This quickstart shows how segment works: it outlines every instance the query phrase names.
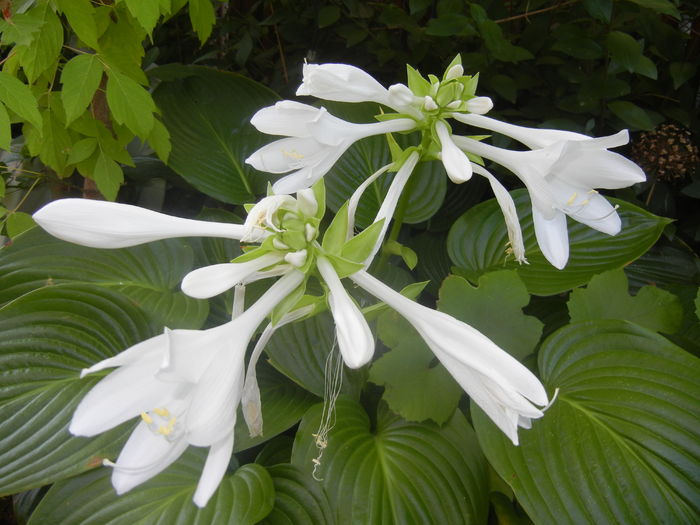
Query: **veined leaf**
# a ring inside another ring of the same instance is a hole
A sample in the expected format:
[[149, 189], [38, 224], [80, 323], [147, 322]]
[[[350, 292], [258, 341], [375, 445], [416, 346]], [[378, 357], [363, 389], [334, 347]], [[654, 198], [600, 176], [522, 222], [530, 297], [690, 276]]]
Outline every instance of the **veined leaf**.
[[117, 122], [125, 125], [137, 135], [144, 140], [148, 138], [154, 126], [154, 114], [156, 107], [150, 93], [131, 78], [113, 69], [107, 69], [108, 78], [106, 90], [107, 99], [112, 115]]
[[38, 108], [38, 103], [31, 90], [28, 86], [15, 77], [3, 71], [0, 71], [0, 100], [11, 110], [23, 119], [29, 122], [39, 131], [42, 127], [42, 118]]
[[56, 0], [58, 8], [66, 17], [71, 28], [75, 33], [83, 42], [94, 49], [98, 49], [98, 34], [97, 23], [94, 15], [95, 11], [90, 0]]
[[30, 45], [15, 47], [20, 62], [29, 82], [33, 83], [41, 74], [57, 62], [63, 43], [63, 28], [59, 18], [53, 11], [49, 3], [40, 4], [34, 9], [44, 22], [39, 33], [32, 41]]
[[160, 6], [158, 2], [145, 2], [141, 0], [124, 0], [130, 12], [148, 34], [150, 34], [156, 25], [160, 16]]
[[215, 21], [215, 14], [214, 9], [210, 0], [189, 0], [189, 15], [192, 26], [202, 44], [209, 38]]
[[63, 88], [61, 92], [61, 96], [66, 115], [66, 127], [83, 113], [90, 103], [101, 81], [103, 69], [99, 58], [93, 54], [82, 54], [74, 57], [66, 63], [61, 74], [61, 81]]

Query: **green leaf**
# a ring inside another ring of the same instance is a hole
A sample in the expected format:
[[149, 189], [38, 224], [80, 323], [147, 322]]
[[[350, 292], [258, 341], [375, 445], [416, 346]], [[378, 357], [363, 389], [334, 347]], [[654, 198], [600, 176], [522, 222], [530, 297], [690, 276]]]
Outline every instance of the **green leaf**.
[[155, 104], [149, 92], [129, 77], [115, 70], [107, 70], [108, 80], [106, 90], [107, 101], [113, 117], [115, 121], [126, 126], [137, 135], [144, 140], [148, 138], [154, 126], [155, 119], [153, 114], [156, 110]]
[[359, 263], [363, 263], [369, 256], [378, 240], [380, 234], [385, 220], [383, 219], [374, 223], [353, 237], [342, 246], [340, 257]]
[[93, 176], [98, 188], [108, 201], [112, 201], [116, 200], [119, 189], [124, 180], [123, 172], [120, 166], [113, 159], [109, 158], [101, 151], [98, 155], [95, 165]]
[[317, 17], [317, 24], [319, 28], [327, 27], [339, 20], [341, 13], [340, 7], [333, 5], [323, 6], [318, 12]]
[[216, 19], [214, 9], [210, 0], [189, 0], [189, 15], [192, 26], [196, 33], [202, 45], [209, 37]]
[[[541, 336], [543, 325], [537, 318], [523, 314], [522, 309], [528, 305], [530, 298], [525, 286], [515, 270], [504, 270], [485, 274], [479, 278], [478, 287], [473, 287], [463, 278], [456, 276], [448, 276], [442, 284], [438, 304], [438, 310], [445, 312], [477, 329], [499, 346], [518, 359], [521, 360], [533, 352]], [[507, 328], [504, 327], [504, 319], [507, 319]]]
[[612, 31], [608, 34], [607, 41], [607, 45], [613, 59], [625, 69], [629, 72], [635, 72], [653, 79], [657, 79], [657, 69], [653, 62], [642, 54], [642, 49], [635, 39], [628, 34], [617, 31]]
[[[420, 424], [407, 422], [394, 415], [381, 403], [372, 429], [369, 416], [359, 404], [341, 398], [336, 405], [335, 425], [328, 434], [328, 441], [316, 473], [328, 495], [332, 506], [345, 523], [379, 524], [398, 523], [444, 524], [449, 523], [469, 524], [485, 523], [488, 511], [487, 494], [488, 488], [487, 467], [472, 430], [461, 412], [457, 411], [443, 427], [428, 423]], [[319, 454], [313, 435], [319, 428], [322, 406], [318, 405], [309, 410], [302, 421], [294, 444], [292, 463], [310, 475], [314, 466], [313, 461]]]
[[42, 129], [42, 118], [39, 112], [37, 101], [29, 87], [13, 76], [3, 71], [0, 71], [0, 99], [6, 106], [20, 117], [32, 124], [36, 129]]
[[138, 25], [133, 23], [133, 19], [128, 16], [119, 16], [116, 21], [112, 18], [114, 9], [107, 9], [107, 26], [99, 42], [100, 55], [105, 62], [107, 70], [115, 70], [129, 77], [143, 85], [147, 85], [148, 81], [141, 67], [142, 59], [145, 52], [142, 43], [147, 33]]
[[11, 146], [12, 137], [11, 128], [11, 124], [9, 115], [6, 109], [4, 104], [0, 102], [0, 149], [9, 150]]
[[6, 226], [7, 230], [7, 235], [11, 238], [13, 238], [36, 225], [31, 215], [23, 212], [12, 212], [7, 218]]
[[83, 113], [90, 103], [101, 81], [103, 70], [102, 65], [96, 54], [82, 54], [74, 57], [66, 63], [61, 74], [61, 81], [63, 88], [61, 92], [61, 96], [66, 115], [66, 127]]
[[622, 269], [616, 269], [594, 276], [585, 289], [574, 289], [567, 304], [572, 323], [600, 319], [618, 319], [633, 322], [653, 331], [674, 334], [680, 327], [683, 316], [683, 309], [678, 298], [671, 293], [653, 286], [645, 286], [633, 297], [629, 295], [627, 277]]
[[245, 465], [237, 469], [233, 475], [225, 476], [206, 508], [200, 509], [191, 501], [204, 463], [205, 449], [190, 449], [174, 464], [151, 480], [118, 497], [109, 481], [110, 469], [102, 468], [52, 486], [33, 514], [28, 525], [40, 525], [46, 523], [59, 523], [63, 525], [133, 525], [137, 523], [166, 523], [170, 525], [251, 525], [258, 522], [270, 512], [275, 497], [272, 479], [264, 467], [254, 464]]
[[268, 471], [272, 477], [275, 491], [275, 501], [273, 509], [261, 523], [261, 525], [307, 525], [311, 524], [326, 525], [333, 525], [337, 523], [335, 514], [321, 485], [296, 466], [289, 464], [279, 464], [268, 468]]
[[325, 253], [339, 255], [344, 244], [347, 238], [349, 217], [348, 216], [348, 203], [347, 200], [336, 213], [331, 223], [325, 231], [322, 242], [322, 247]]
[[160, 17], [160, 5], [156, 2], [145, 2], [141, 0], [124, 0], [130, 12], [148, 34], [150, 35], [155, 27]]
[[156, 70], [156, 74], [172, 73], [171, 79], [161, 83], [154, 93], [154, 97], [163, 114], [163, 121], [171, 136], [172, 150], [168, 160], [169, 166], [197, 189], [223, 202], [241, 204], [255, 200], [255, 195], [265, 191], [270, 174], [260, 174], [244, 163], [244, 159], [270, 139], [258, 132], [249, 123], [251, 116], [261, 107], [272, 104], [278, 100], [278, 96], [262, 85], [240, 75], [193, 66], [169, 67]]
[[570, 254], [568, 264], [563, 270], [558, 270], [545, 260], [537, 245], [532, 221], [530, 201], [526, 190], [514, 190], [511, 194], [515, 202], [523, 232], [528, 265], [519, 265], [511, 260], [506, 262], [505, 251], [508, 239], [500, 208], [494, 199], [488, 201], [471, 208], [454, 223], [449, 232], [447, 243], [448, 252], [451, 260], [467, 278], [474, 281], [482, 274], [499, 269], [515, 269], [531, 294], [551, 295], [563, 292], [586, 283], [593, 275], [626, 265], [644, 253], [655, 243], [669, 220], [658, 217], [623, 201], [609, 199], [611, 203], [620, 205], [619, 212], [622, 222], [621, 232], [616, 236], [608, 236], [579, 223], [568, 220], [569, 230]]
[[45, 22], [39, 13], [40, 9], [33, 9], [23, 13], [14, 13], [9, 20], [0, 19], [0, 28], [1, 38], [0, 42], [4, 45], [8, 46], [14, 43], [20, 46], [30, 46], [35, 37], [40, 31]]
[[57, 63], [63, 44], [63, 28], [59, 19], [48, 2], [34, 9], [44, 22], [40, 31], [28, 46], [17, 46], [15, 50], [29, 83], [33, 83], [45, 71]]
[[54, 170], [60, 176], [65, 176], [69, 174], [66, 172], [67, 160], [72, 143], [72, 139], [65, 127], [63, 122], [59, 119], [57, 113], [51, 108], [42, 112], [43, 122], [39, 155], [42, 161]]
[[583, 0], [583, 5], [587, 12], [593, 17], [605, 23], [609, 23], [611, 19], [613, 3], [612, 0]]
[[0, 251], [0, 304], [10, 301], [21, 295], [50, 284], [63, 283], [86, 283], [119, 291], [136, 303], [158, 324], [181, 328], [200, 328], [207, 314], [207, 303], [184, 295], [180, 290], [180, 280], [194, 267], [192, 250], [181, 240], [162, 241], [125, 249], [105, 250], [82, 247], [56, 239], [36, 227], [15, 239], [12, 245]]
[[453, 414], [463, 393], [461, 388], [441, 364], [434, 365], [435, 356], [412, 326], [407, 321], [392, 310], [385, 312], [380, 316], [377, 328], [378, 337], [391, 350], [372, 363], [369, 374], [369, 381], [385, 387], [382, 398], [392, 410], [408, 421], [422, 421], [431, 420], [440, 425], [446, 422]]
[[56, 0], [57, 7], [66, 17], [71, 28], [80, 39], [86, 44], [94, 49], [98, 49], [98, 34], [97, 23], [95, 17], [95, 11], [90, 0]]
[[469, 7], [486, 47], [497, 60], [508, 62], [517, 62], [534, 58], [531, 52], [522, 47], [514, 45], [506, 39], [500, 26], [496, 23], [488, 18], [486, 11], [483, 7], [473, 2]]
[[155, 119], [153, 128], [147, 140], [148, 143], [158, 156], [159, 159], [166, 163], [167, 163], [172, 147], [170, 140], [170, 135], [166, 127], [159, 119]]
[[60, 285], [41, 288], [26, 294], [0, 309], [2, 380], [0, 387], [0, 438], [4, 444], [0, 457], [0, 493], [7, 494], [47, 484], [98, 466], [105, 454], [114, 454], [125, 432], [124, 426], [91, 439], [76, 438], [69, 435], [67, 428], [73, 412], [81, 398], [98, 380], [93, 377], [80, 380], [79, 371], [154, 334], [154, 328], [128, 298], [117, 292], [90, 285]]
[[97, 147], [98, 143], [95, 138], [88, 137], [77, 142], [71, 145], [69, 155], [67, 160], [67, 164], [77, 164], [89, 158], [93, 154]]
[[674, 89], [677, 89], [693, 77], [697, 72], [697, 67], [695, 64], [687, 62], [672, 62], [669, 67], [669, 72], [672, 78]]
[[668, 0], [628, 0], [628, 1], [663, 14], [668, 15], [680, 20], [680, 14], [676, 6]]
[[614, 101], [607, 104], [609, 109], [619, 118], [631, 127], [636, 129], [647, 130], [652, 130], [655, 126], [647, 111], [646, 111], [630, 101]]
[[491, 464], [513, 489], [517, 499], [534, 522], [563, 524], [596, 523], [636, 524], [643, 523], [694, 523], [700, 514], [697, 474], [700, 470], [700, 456], [697, 445], [697, 415], [700, 411], [699, 360], [655, 333], [625, 321], [594, 321], [566, 326], [548, 338], [540, 350], [539, 365], [544, 383], [551, 395], [555, 387], [560, 389], [557, 399], [541, 419], [535, 421], [531, 430], [520, 430], [520, 447], [514, 447], [480, 409], [473, 407], [472, 414], [479, 441]]

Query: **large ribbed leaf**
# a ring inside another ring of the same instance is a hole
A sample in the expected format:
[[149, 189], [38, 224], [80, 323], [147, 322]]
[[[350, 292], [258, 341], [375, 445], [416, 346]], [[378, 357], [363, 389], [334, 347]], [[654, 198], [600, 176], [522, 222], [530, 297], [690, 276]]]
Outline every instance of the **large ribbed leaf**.
[[338, 522], [335, 513], [330, 505], [326, 494], [320, 483], [294, 465], [288, 464], [278, 464], [267, 469], [272, 477], [275, 489], [275, 503], [271, 512], [261, 523], [265, 525], [333, 525]]
[[[366, 178], [385, 165], [391, 163], [391, 157], [387, 140], [383, 135], [363, 139], [349, 148], [325, 177], [327, 192], [327, 203], [330, 209], [336, 212]], [[406, 189], [410, 192], [409, 202], [406, 208], [404, 222], [411, 224], [427, 220], [439, 210], [445, 198], [447, 183], [447, 177], [441, 162], [420, 163], [413, 173]], [[358, 227], [365, 227], [373, 221], [393, 178], [393, 174], [385, 174], [365, 191], [357, 210], [356, 217]], [[376, 122], [373, 116], [379, 113], [379, 107], [374, 104], [343, 104], [324, 101], [323, 105], [335, 115], [352, 122]], [[421, 137], [415, 134], [406, 136], [395, 134], [397, 141], [404, 147], [417, 144]]]
[[[458, 524], [485, 523], [487, 512], [488, 476], [486, 463], [479, 448], [473, 431], [460, 411], [456, 411], [452, 418], [442, 427], [428, 423], [421, 424], [406, 422], [390, 412], [383, 404], [379, 407], [375, 426], [371, 428], [369, 416], [361, 406], [349, 400], [341, 400], [336, 405], [335, 424], [328, 435], [328, 443], [316, 472], [343, 523], [382, 524]], [[292, 462], [310, 476], [319, 453], [314, 436], [318, 430], [322, 406], [318, 405], [307, 413], [301, 423], [293, 449]]]
[[32, 291], [0, 309], [0, 443], [0, 493], [10, 493], [49, 483], [75, 474], [100, 464], [102, 458], [118, 451], [118, 442], [127, 429], [116, 430], [91, 439], [71, 437], [66, 428], [79, 401], [99, 378], [79, 379], [79, 371], [152, 335], [155, 330], [126, 296], [97, 286], [55, 285]]
[[529, 264], [519, 265], [509, 257], [506, 263], [506, 251], [508, 240], [505, 223], [500, 209], [494, 198], [476, 206], [465, 213], [453, 225], [448, 236], [447, 249], [453, 263], [462, 270], [469, 279], [475, 280], [479, 275], [499, 269], [516, 269], [531, 294], [550, 295], [562, 292], [585, 283], [594, 275], [603, 271], [622, 267], [641, 255], [654, 244], [669, 220], [655, 216], [626, 202], [610, 199], [613, 204], [619, 204], [619, 213], [622, 219], [622, 231], [616, 236], [608, 236], [577, 222], [569, 220], [570, 257], [567, 266], [562, 270], [557, 270], [546, 260], [537, 246], [532, 220], [530, 202], [526, 190], [516, 190], [511, 193], [517, 206]]
[[30, 518], [29, 525], [59, 524], [64, 525], [148, 525], [158, 523], [173, 525], [251, 525], [258, 522], [268, 514], [274, 502], [274, 488], [270, 476], [265, 468], [254, 464], [242, 466], [232, 476], [226, 476], [212, 498], [204, 509], [200, 509], [191, 501], [203, 465], [205, 450], [190, 448], [177, 462], [155, 478], [121, 496], [117, 496], [109, 481], [110, 469], [102, 468], [53, 485]]
[[13, 244], [0, 252], [0, 304], [9, 301], [22, 294], [47, 285], [68, 282], [90, 283], [119, 291], [129, 297], [158, 323], [179, 328], [200, 328], [209, 310], [206, 301], [197, 300], [186, 296], [180, 291], [179, 284], [186, 273], [193, 269], [194, 259], [192, 250], [183, 240], [177, 239], [156, 242], [125, 249], [109, 250], [82, 247], [56, 239], [39, 228], [34, 228], [13, 240]]
[[542, 419], [535, 421], [532, 430], [520, 430], [520, 447], [514, 447], [479, 409], [474, 408], [473, 416], [480, 443], [494, 468], [512, 487], [518, 500], [536, 523], [549, 524], [611, 523], [620, 524], [659, 523], [677, 524], [698, 523], [700, 519], [700, 385], [700, 361], [655, 333], [628, 322], [611, 320], [579, 323], [563, 327], [544, 342], [539, 357], [539, 366], [549, 393], [559, 387], [559, 396]]
[[249, 124], [250, 117], [261, 108], [275, 103], [279, 97], [265, 86], [243, 76], [227, 72], [196, 66], [178, 66], [170, 65], [154, 72], [165, 80], [154, 92], [154, 100], [163, 113], [163, 120], [171, 136], [172, 148], [167, 164], [197, 189], [214, 198], [224, 202], [240, 204], [255, 200], [255, 194], [264, 193], [266, 184], [270, 177], [243, 163], [245, 159], [272, 138], [258, 132]]

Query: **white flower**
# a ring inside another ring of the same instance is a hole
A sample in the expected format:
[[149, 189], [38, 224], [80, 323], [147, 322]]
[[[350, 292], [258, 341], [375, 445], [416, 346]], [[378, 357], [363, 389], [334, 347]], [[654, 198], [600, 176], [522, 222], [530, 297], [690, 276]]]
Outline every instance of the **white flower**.
[[194, 498], [196, 505], [203, 507], [217, 488], [227, 468], [233, 449], [233, 431], [243, 386], [244, 358], [248, 343], [258, 326], [274, 307], [302, 282], [304, 276], [299, 272], [290, 272], [280, 279], [252, 306], [231, 322], [208, 330], [171, 330], [136, 345], [83, 371], [80, 376], [110, 367], [119, 367], [98, 383], [82, 400], [75, 412], [69, 429], [71, 433], [81, 436], [95, 436], [141, 414], [141, 421], [125, 445], [113, 466], [112, 483], [119, 495], [153, 477], [174, 462], [189, 445], [211, 447]]
[[276, 222], [275, 215], [280, 208], [293, 206], [297, 205], [295, 199], [288, 195], [270, 195], [263, 198], [252, 207], [248, 213], [243, 226], [245, 234], [240, 239], [246, 242], [260, 242], [268, 235], [266, 228], [279, 232], [279, 226]]
[[288, 194], [310, 186], [327, 173], [347, 149], [356, 141], [373, 135], [412, 130], [416, 125], [413, 119], [401, 118], [375, 123], [361, 124], [351, 123], [335, 117], [322, 108], [315, 108], [298, 103], [287, 101], [282, 101], [273, 106], [260, 110], [251, 121], [259, 130], [266, 133], [287, 135], [287, 137], [273, 142], [264, 146], [249, 156], [245, 162], [259, 170], [274, 173], [294, 172], [274, 182], [273, 191], [277, 194]]
[[580, 138], [550, 142], [554, 135], [547, 133], [534, 140], [539, 144], [549, 144], [541, 148], [529, 151], [512, 151], [499, 148], [465, 137], [452, 136], [455, 143], [464, 150], [490, 159], [504, 166], [517, 175], [527, 186], [532, 202], [532, 213], [537, 241], [544, 255], [555, 267], [562, 269], [568, 261], [569, 249], [566, 216], [609, 235], [615, 235], [620, 232], [621, 222], [615, 208], [593, 188], [617, 189], [646, 180], [643, 171], [630, 160], [606, 149], [626, 144], [628, 140], [627, 131], [622, 131], [612, 136], [597, 138]]
[[374, 353], [375, 341], [370, 329], [363, 315], [347, 293], [332, 265], [324, 257], [317, 257], [317, 267], [323, 279], [329, 288], [328, 295], [328, 303], [335, 322], [338, 345], [345, 364], [349, 367], [355, 369], [364, 365], [370, 361]]
[[[475, 97], [467, 101], [465, 105], [466, 106], [466, 110], [470, 112], [471, 114], [482, 115], [488, 112], [493, 108], [493, 104], [492, 100], [488, 97], [480, 96], [482, 97]], [[462, 120], [456, 116], [455, 116], [458, 120]]]
[[327, 63], [329, 64], [303, 64], [303, 81], [295, 94], [299, 96], [308, 95], [321, 99], [344, 102], [357, 102], [372, 101], [389, 106], [389, 91], [385, 88], [370, 75], [361, 69], [351, 65]]
[[456, 184], [460, 184], [470, 179], [472, 175], [472, 168], [471, 163], [465, 153], [456, 146], [452, 139], [451, 133], [444, 122], [438, 121], [435, 126], [435, 129], [441, 144], [441, 159], [450, 180]]
[[194, 220], [174, 217], [134, 206], [111, 202], [72, 198], [53, 201], [43, 207], [33, 215], [34, 220], [45, 230], [52, 235], [63, 240], [86, 246], [98, 248], [122, 248], [167, 238], [191, 236], [216, 237], [239, 239], [244, 235], [245, 228], [241, 225]]
[[355, 283], [394, 309], [411, 323], [445, 367], [473, 400], [516, 445], [518, 444], [517, 427], [529, 428], [531, 419], [542, 417], [543, 412], [534, 405], [545, 406], [548, 402], [547, 394], [540, 381], [523, 365], [478, 331], [446, 314], [420, 305], [403, 296], [364, 271], [360, 271], [350, 276]]

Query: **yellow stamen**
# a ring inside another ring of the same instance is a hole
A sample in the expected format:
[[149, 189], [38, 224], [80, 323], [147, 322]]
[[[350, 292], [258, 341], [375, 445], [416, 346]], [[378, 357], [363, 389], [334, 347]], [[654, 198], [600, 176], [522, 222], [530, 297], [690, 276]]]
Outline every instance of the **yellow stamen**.
[[165, 408], [156, 408], [152, 411], [157, 415], [163, 417], [169, 417], [170, 415], [169, 411]]
[[587, 205], [590, 201], [588, 199], [584, 200], [581, 204], [581, 206], [583, 206]]
[[304, 155], [303, 155], [299, 153], [295, 150], [290, 151], [286, 150], [282, 150], [283, 155], [292, 158], [296, 160], [304, 159]]
[[571, 196], [567, 201], [567, 205], [572, 205], [575, 201], [577, 197], [577, 192], [574, 192]]
[[172, 429], [166, 427], [161, 425], [158, 429], [157, 432], [162, 435], [166, 436], [172, 433]]
[[142, 412], [141, 415], [142, 420], [147, 424], [149, 425], [153, 423], [153, 418], [146, 413], [147, 412]]

